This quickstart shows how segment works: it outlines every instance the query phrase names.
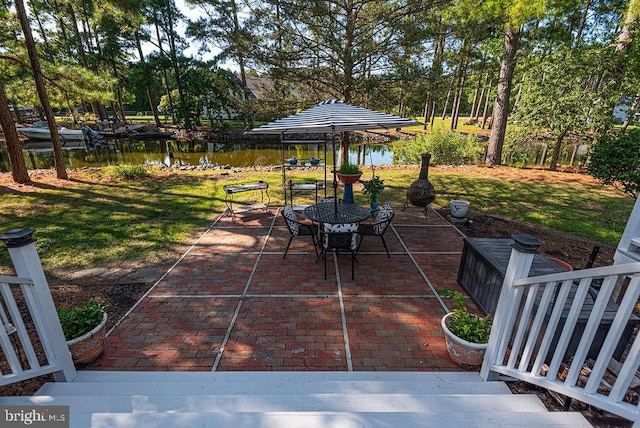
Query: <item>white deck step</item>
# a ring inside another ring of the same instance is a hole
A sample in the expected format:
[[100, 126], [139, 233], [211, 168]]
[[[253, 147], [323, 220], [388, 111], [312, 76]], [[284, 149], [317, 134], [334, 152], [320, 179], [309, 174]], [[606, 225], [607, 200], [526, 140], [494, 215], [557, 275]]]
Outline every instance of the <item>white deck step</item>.
[[45, 385], [38, 391], [38, 395], [79, 395], [90, 394], [98, 389], [103, 396], [108, 396], [128, 394], [145, 395], [215, 395], [222, 394], [229, 395], [248, 394], [252, 395], [340, 393], [345, 394], [419, 394], [424, 395], [447, 394], [510, 394], [509, 388], [503, 382], [492, 382], [488, 383], [476, 382], [408, 382], [386, 381], [315, 381], [291, 382], [275, 380], [271, 382], [240, 382], [226, 381], [204, 382], [200, 381], [176, 383], [162, 382], [143, 382], [139, 383], [129, 382], [114, 383], [98, 382], [49, 383]]
[[329, 427], [350, 428], [396, 428], [435, 428], [450, 427], [479, 428], [514, 427], [528, 428], [532, 427], [579, 428], [592, 426], [578, 413], [460, 413], [452, 411], [438, 414], [410, 413], [399, 414], [395, 413], [335, 413], [322, 412], [288, 413], [284, 412], [223, 414], [209, 413], [178, 413], [168, 414], [154, 413], [81, 415], [71, 422], [71, 428], [90, 426], [94, 428], [126, 428], [176, 427], [257, 428], [325, 428]]
[[47, 383], [36, 395], [29, 397], [0, 397], [0, 405], [69, 405], [71, 428], [100, 427], [183, 427], [262, 428], [283, 427], [290, 428], [341, 427], [447, 427], [452, 426], [477, 427], [590, 427], [589, 423], [578, 413], [549, 413], [536, 395], [512, 395], [504, 382], [483, 382], [477, 373], [393, 372], [138, 372], [80, 371], [73, 383]]
[[292, 382], [317, 381], [394, 381], [417, 382], [479, 382], [486, 385], [481, 379], [478, 372], [396, 372], [356, 371], [352, 372], [342, 371], [299, 371], [291, 372], [269, 371], [256, 371], [176, 372], [132, 371], [78, 371], [74, 382], [154, 382], [189, 383], [199, 381], [227, 381], [236, 383], [241, 382], [271, 382], [275, 380]]
[[210, 412], [214, 409], [218, 412], [268, 412], [272, 411], [291, 412], [321, 411], [326, 412], [418, 412], [437, 413], [447, 409], [456, 409], [467, 412], [500, 412], [508, 409], [512, 412], [535, 412], [546, 411], [545, 407], [535, 395], [451, 394], [441, 395], [393, 394], [324, 394], [223, 395], [139, 395], [132, 391], [127, 396], [102, 396], [98, 389], [93, 395], [65, 396], [53, 396], [11, 397], [19, 398], [10, 404], [1, 399], [1, 404], [27, 405], [32, 404], [69, 405], [75, 413], [136, 412]]

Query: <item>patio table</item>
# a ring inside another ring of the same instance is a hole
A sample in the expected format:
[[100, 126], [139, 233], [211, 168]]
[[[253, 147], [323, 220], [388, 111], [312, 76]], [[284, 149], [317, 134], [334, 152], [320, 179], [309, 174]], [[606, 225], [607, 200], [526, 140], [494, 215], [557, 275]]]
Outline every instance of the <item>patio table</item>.
[[[260, 181], [256, 183], [229, 185], [222, 186], [225, 192], [225, 203], [227, 207], [225, 212], [235, 220], [235, 215], [237, 211], [233, 209], [234, 196], [239, 193], [254, 191], [260, 191], [261, 199], [261, 205], [266, 212], [270, 203], [270, 197], [268, 192], [269, 184], [262, 181]], [[266, 194], [268, 200], [266, 204], [264, 202], [264, 195]]]
[[369, 209], [355, 204], [348, 204], [342, 201], [337, 201], [337, 210], [334, 202], [324, 202], [308, 206], [303, 211], [303, 216], [308, 219], [317, 223], [338, 224], [355, 223], [359, 223], [367, 219], [371, 214]]

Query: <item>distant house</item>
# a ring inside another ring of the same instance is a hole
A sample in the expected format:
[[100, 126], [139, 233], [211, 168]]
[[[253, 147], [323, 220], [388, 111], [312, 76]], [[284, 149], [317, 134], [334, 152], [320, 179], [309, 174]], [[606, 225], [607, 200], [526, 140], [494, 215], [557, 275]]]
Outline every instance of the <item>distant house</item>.
[[[273, 92], [275, 84], [273, 79], [265, 77], [250, 76], [246, 76], [248, 92], [247, 94], [249, 99], [260, 101], [264, 100], [271, 101], [270, 94]], [[243, 102], [243, 92], [244, 88], [240, 76], [231, 72], [230, 77], [238, 87], [234, 90], [230, 90], [229, 97], [236, 100], [238, 105]], [[227, 109], [215, 113], [212, 115], [224, 120], [240, 120], [243, 114], [231, 105]], [[205, 106], [204, 111], [205, 116], [209, 115]]]
[[631, 97], [624, 97], [619, 100], [617, 104], [614, 108], [613, 113], [614, 123], [622, 123], [627, 120], [627, 118], [631, 109], [632, 101], [633, 101]]
[[[248, 99], [252, 101], [254, 112], [258, 120], [269, 120], [293, 113], [299, 106], [299, 100], [303, 98], [302, 91], [297, 85], [276, 80], [269, 77], [263, 77], [248, 75], [246, 78], [246, 86], [248, 90]], [[232, 95], [242, 102], [242, 91], [244, 87], [239, 76], [232, 73], [231, 77], [236, 83], [240, 90]], [[236, 114], [236, 117], [241, 114], [234, 112], [230, 115]]]

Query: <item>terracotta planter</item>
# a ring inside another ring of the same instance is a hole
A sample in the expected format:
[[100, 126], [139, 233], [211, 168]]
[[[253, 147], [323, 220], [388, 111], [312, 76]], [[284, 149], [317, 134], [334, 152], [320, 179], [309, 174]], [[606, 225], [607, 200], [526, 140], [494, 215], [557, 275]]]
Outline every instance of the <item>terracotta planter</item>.
[[340, 181], [345, 184], [353, 184], [357, 182], [359, 180], [362, 175], [362, 173], [356, 174], [347, 174], [337, 173], [337, 176]]
[[445, 336], [445, 340], [450, 357], [454, 362], [468, 369], [476, 367], [482, 364], [488, 344], [480, 344], [466, 341], [454, 335], [448, 328], [446, 324], [447, 320], [453, 313], [449, 313], [442, 318], [441, 323]]
[[573, 271], [573, 267], [568, 263], [562, 260], [552, 257], [547, 257], [547, 259], [551, 261], [561, 267], [567, 271]]
[[74, 363], [79, 364], [84, 364], [94, 361], [103, 352], [106, 329], [107, 315], [105, 312], [101, 323], [92, 330], [77, 338], [67, 341], [67, 344], [71, 353]]

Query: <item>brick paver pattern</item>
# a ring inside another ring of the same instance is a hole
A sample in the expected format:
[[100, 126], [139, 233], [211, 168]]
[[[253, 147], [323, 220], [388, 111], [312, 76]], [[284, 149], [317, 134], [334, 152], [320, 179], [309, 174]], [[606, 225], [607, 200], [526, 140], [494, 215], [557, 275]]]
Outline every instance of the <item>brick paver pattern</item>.
[[452, 371], [463, 370], [449, 360], [440, 321], [450, 303], [435, 295], [440, 287], [461, 290], [456, 281], [463, 243], [463, 233], [430, 208], [426, 217], [422, 209], [397, 207], [393, 223], [384, 235], [392, 258], [388, 258], [379, 237], [366, 236], [356, 261], [355, 280], [351, 280], [350, 254], [328, 255], [328, 279], [324, 279], [324, 261], [317, 261], [311, 239], [301, 236], [293, 240], [286, 259], [282, 257], [290, 235], [278, 208], [237, 215], [235, 221], [223, 213], [186, 253], [154, 286], [150, 291], [107, 337], [105, 353], [89, 368], [110, 370], [203, 371], [262, 370], [335, 370]]

